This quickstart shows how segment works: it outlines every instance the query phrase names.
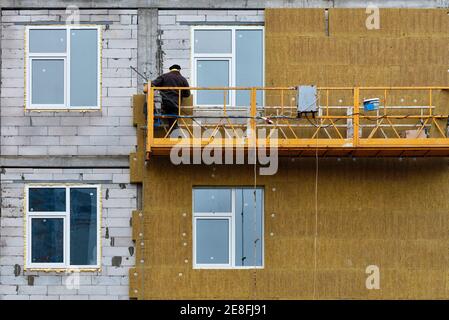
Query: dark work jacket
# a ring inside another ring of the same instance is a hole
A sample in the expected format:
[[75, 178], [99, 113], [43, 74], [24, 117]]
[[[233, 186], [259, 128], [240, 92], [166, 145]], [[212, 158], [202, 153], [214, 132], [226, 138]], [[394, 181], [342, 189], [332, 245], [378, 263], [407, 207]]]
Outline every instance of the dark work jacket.
[[[152, 82], [152, 86], [159, 87], [189, 87], [188, 81], [181, 75], [179, 71], [171, 71], [160, 76]], [[177, 106], [178, 106], [179, 96], [179, 90], [162, 90], [160, 91], [164, 104], [164, 100], [169, 100]], [[181, 97], [185, 98], [190, 96], [190, 90], [181, 90]]]

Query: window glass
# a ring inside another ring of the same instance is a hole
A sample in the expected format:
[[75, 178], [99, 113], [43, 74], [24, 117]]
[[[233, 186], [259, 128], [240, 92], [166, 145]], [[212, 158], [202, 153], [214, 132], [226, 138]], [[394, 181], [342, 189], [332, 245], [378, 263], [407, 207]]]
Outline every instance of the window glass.
[[32, 29], [29, 33], [29, 49], [30, 53], [66, 53], [66, 29]]
[[[263, 87], [263, 30], [236, 30], [236, 87]], [[237, 106], [250, 106], [250, 91], [236, 90], [236, 102]], [[257, 104], [261, 107], [263, 95], [261, 91], [257, 91]]]
[[93, 265], [97, 264], [97, 189], [93, 188], [70, 188], [70, 265]]
[[236, 199], [235, 202], [236, 207], [235, 218], [235, 234], [236, 238], [235, 249], [235, 266], [262, 266], [262, 247], [263, 243], [262, 232], [263, 219], [262, 210], [262, 201], [263, 197], [261, 188], [256, 190], [256, 195], [254, 195], [254, 189], [245, 188], [243, 189], [236, 189], [235, 194]]
[[63, 230], [64, 224], [63, 218], [32, 218], [31, 235], [32, 263], [63, 263], [63, 258], [64, 234]]
[[196, 250], [196, 261], [200, 264], [229, 264], [229, 219], [196, 219], [196, 241], [197, 245]]
[[29, 188], [29, 212], [66, 212], [66, 192], [65, 188]]
[[97, 30], [91, 29], [74, 29], [70, 31], [70, 66], [70, 102], [71, 106], [81, 107], [86, 106], [97, 106], [98, 82], [98, 47]]
[[195, 39], [194, 48], [195, 53], [232, 53], [232, 42], [231, 40], [232, 34], [231, 30], [196, 30], [194, 35]]
[[194, 212], [232, 212], [232, 206], [231, 189], [226, 189], [217, 188], [213, 189], [194, 189]]
[[[197, 87], [229, 87], [229, 60], [197, 60]], [[224, 101], [225, 92], [220, 90], [199, 90], [197, 93], [197, 103], [201, 105], [218, 105], [222, 106]], [[226, 91], [226, 100], [229, 105], [229, 91]]]
[[64, 91], [64, 81], [65, 76], [64, 71], [64, 59], [34, 59], [31, 61], [32, 77], [31, 81], [32, 101], [33, 104], [64, 104], [65, 100], [64, 99], [65, 94]]

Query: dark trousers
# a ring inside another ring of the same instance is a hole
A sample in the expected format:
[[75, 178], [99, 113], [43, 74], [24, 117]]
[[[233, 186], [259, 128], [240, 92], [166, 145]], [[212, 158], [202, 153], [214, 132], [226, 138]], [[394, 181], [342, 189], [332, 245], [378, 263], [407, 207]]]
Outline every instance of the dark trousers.
[[[162, 114], [172, 116], [169, 118], [167, 118], [169, 129], [171, 128], [173, 126], [173, 127], [172, 130], [176, 129], [178, 127], [178, 123], [176, 121], [177, 120], [176, 116], [178, 115], [179, 109], [178, 105], [171, 100], [170, 99], [166, 99], [162, 98], [162, 104], [161, 108], [162, 110]], [[174, 126], [172, 124], [176, 122]]]

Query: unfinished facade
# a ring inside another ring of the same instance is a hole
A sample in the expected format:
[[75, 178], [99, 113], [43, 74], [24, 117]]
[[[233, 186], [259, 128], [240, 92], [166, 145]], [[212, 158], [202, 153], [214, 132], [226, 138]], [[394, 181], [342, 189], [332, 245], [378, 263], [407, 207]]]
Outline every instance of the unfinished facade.
[[[66, 1], [50, 0], [44, 9], [34, 1], [5, 1], [1, 7], [1, 158], [0, 299], [358, 299], [447, 298], [448, 228], [447, 178], [449, 90], [447, 55], [449, 47], [448, 3], [444, 1], [388, 1], [368, 10], [364, 1], [270, 1], [247, 1], [245, 7], [232, 1], [121, 1], [117, 3], [75, 1], [76, 8], [67, 8]], [[216, 90], [192, 89], [192, 97], [183, 101], [177, 124], [187, 139], [171, 139], [159, 108], [158, 90], [151, 88], [143, 95], [144, 80], [130, 66], [151, 80], [174, 64], [179, 64], [192, 88], [220, 87]], [[268, 130], [270, 137], [256, 135], [256, 147], [277, 141], [274, 173], [260, 174], [271, 163], [251, 162], [250, 130]], [[207, 163], [203, 151], [227, 140], [230, 132], [242, 141], [244, 163], [231, 164], [214, 149]], [[305, 107], [316, 106], [314, 117], [301, 116], [299, 85], [314, 85], [316, 96]], [[170, 153], [180, 140], [191, 153], [182, 159]], [[193, 139], [194, 130], [199, 130], [200, 139]], [[370, 109], [369, 98], [379, 103]], [[367, 279], [378, 273], [380, 281]], [[196, 150], [201, 160], [194, 163]], [[374, 15], [380, 13], [380, 26]]]

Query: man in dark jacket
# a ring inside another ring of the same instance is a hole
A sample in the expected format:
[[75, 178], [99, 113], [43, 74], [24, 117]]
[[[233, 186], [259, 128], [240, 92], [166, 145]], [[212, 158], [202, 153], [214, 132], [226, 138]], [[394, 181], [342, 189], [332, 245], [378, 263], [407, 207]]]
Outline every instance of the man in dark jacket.
[[[190, 96], [190, 90], [171, 90], [159, 90], [162, 98], [162, 113], [166, 115], [178, 115], [179, 105], [180, 98], [186, 98]], [[169, 68], [170, 71], [160, 76], [152, 82], [152, 86], [157, 87], [189, 87], [188, 81], [180, 74], [181, 67], [176, 64]], [[176, 117], [168, 118], [169, 127], [170, 129], [175, 121], [176, 121]], [[178, 95], [181, 94], [181, 97]]]

